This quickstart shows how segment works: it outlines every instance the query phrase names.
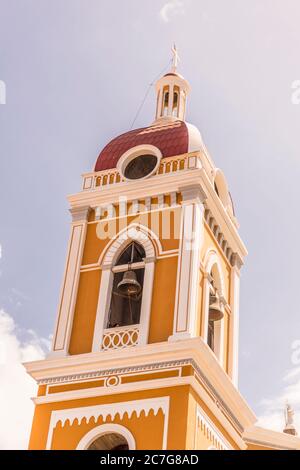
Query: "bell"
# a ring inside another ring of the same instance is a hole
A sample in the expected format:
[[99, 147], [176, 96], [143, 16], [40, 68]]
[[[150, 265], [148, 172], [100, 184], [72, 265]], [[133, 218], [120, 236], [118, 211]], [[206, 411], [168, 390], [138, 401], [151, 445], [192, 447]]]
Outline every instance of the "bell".
[[214, 295], [211, 295], [210, 299], [209, 316], [209, 321], [215, 322], [223, 319], [224, 315], [221, 309], [220, 302], [218, 296]]
[[124, 295], [131, 296], [138, 295], [141, 291], [142, 288], [140, 284], [137, 280], [135, 272], [131, 270], [124, 272], [124, 276], [123, 278], [119, 283], [117, 287], [117, 289], [120, 293]]

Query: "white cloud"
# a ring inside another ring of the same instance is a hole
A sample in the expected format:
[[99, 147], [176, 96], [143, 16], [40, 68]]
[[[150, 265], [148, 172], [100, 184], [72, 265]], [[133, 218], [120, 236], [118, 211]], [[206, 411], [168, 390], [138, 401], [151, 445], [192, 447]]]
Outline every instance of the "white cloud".
[[288, 401], [294, 409], [295, 413], [294, 418], [294, 422], [299, 434], [300, 434], [300, 368], [296, 367], [288, 370], [283, 380], [283, 387], [282, 391], [279, 395], [272, 398], [262, 400], [261, 404], [260, 404], [263, 410], [261, 414], [258, 418], [258, 425], [264, 427], [277, 431], [282, 431], [285, 425], [284, 418], [284, 409]]
[[[1, 309], [0, 311], [0, 418], [0, 449], [4, 450], [9, 449], [26, 449], [28, 446], [33, 410], [33, 404], [30, 398], [36, 395], [36, 386], [34, 381], [27, 375], [23, 366], [22, 362], [30, 361], [40, 359], [45, 356], [45, 350], [49, 348], [48, 340], [39, 338], [32, 330], [21, 331], [17, 327], [12, 317]], [[20, 333], [25, 334], [29, 338], [24, 341], [20, 340]]]
[[185, 5], [183, 1], [184, 0], [169, 0], [168, 2], [164, 4], [160, 11], [160, 16], [163, 21], [167, 23], [171, 21], [174, 17], [185, 14]]

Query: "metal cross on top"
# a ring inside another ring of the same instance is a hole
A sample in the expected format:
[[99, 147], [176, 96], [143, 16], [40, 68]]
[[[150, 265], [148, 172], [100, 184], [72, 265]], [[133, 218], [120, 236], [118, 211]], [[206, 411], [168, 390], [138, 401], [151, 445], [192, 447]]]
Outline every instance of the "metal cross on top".
[[178, 64], [180, 60], [177, 49], [175, 43], [172, 48], [173, 57], [172, 58], [172, 72], [176, 73]]

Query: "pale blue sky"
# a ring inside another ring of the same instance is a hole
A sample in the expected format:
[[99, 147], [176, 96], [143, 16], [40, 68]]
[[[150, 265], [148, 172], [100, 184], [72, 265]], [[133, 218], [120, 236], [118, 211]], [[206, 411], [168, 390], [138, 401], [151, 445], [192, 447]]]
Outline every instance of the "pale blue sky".
[[[300, 42], [300, 4], [296, 0], [89, 0], [0, 0], [0, 77], [7, 85], [7, 105], [0, 105], [0, 215], [0, 242], [3, 254], [0, 264], [0, 306], [13, 316], [21, 332], [29, 328], [45, 337], [52, 333], [66, 253], [70, 218], [67, 210], [66, 195], [80, 190], [81, 173], [92, 170], [100, 149], [114, 136], [128, 130], [148, 85], [169, 62], [171, 43], [176, 42], [181, 56], [180, 71], [192, 84], [187, 119], [198, 127], [214, 161], [226, 174], [241, 227], [240, 232], [249, 252], [242, 274], [241, 292], [240, 359], [240, 390], [258, 414], [262, 412], [259, 402], [263, 398], [280, 395], [284, 387], [282, 379], [291, 364], [291, 343], [300, 337], [298, 295], [300, 251], [299, 239], [300, 107], [291, 103], [291, 83], [300, 78], [299, 46]], [[149, 124], [154, 118], [155, 98], [151, 91], [135, 127]]]

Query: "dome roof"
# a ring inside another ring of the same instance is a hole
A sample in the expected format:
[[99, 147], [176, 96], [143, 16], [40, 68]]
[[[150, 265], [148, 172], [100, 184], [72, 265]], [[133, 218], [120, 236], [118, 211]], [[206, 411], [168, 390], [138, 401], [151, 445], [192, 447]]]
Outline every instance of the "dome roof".
[[149, 127], [133, 130], [125, 133], [115, 138], [110, 142], [106, 146], [100, 153], [95, 166], [95, 171], [99, 171], [111, 169], [116, 167], [119, 160], [122, 155], [129, 150], [139, 145], [152, 145], [158, 148], [162, 154], [162, 158], [179, 155], [190, 152], [196, 151], [202, 149], [202, 139], [199, 131], [195, 126], [179, 120], [173, 121], [168, 120], [168, 122], [156, 122]]

